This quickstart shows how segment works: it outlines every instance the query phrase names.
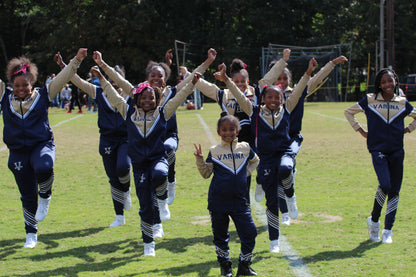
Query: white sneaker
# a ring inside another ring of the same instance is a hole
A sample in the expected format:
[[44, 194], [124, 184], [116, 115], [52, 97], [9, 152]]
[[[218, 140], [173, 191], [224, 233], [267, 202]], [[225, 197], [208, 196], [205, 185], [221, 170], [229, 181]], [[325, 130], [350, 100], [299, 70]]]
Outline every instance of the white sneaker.
[[40, 222], [44, 220], [48, 212], [50, 200], [51, 200], [51, 196], [50, 196], [47, 198], [43, 198], [39, 196], [38, 205], [37, 211], [36, 212], [35, 219]]
[[279, 253], [280, 250], [279, 245], [279, 241], [277, 240], [271, 240], [270, 243], [270, 252], [273, 253]]
[[261, 202], [263, 199], [265, 195], [265, 193], [263, 189], [261, 184], [257, 184], [255, 194], [255, 199], [257, 202]]
[[24, 245], [24, 248], [34, 248], [36, 246], [37, 242], [37, 234], [35, 233], [28, 233], [26, 237], [26, 241]]
[[175, 193], [176, 179], [175, 182], [169, 183], [171, 182], [168, 182], [167, 189], [167, 201], [168, 205], [171, 205], [173, 202], [175, 197]]
[[116, 217], [114, 221], [108, 226], [110, 227], [118, 227], [125, 224], [125, 216], [123, 215], [116, 215]]
[[158, 203], [160, 217], [161, 221], [166, 221], [170, 219], [170, 213], [166, 198], [165, 200], [157, 199], [157, 203]]
[[295, 219], [298, 217], [298, 210], [296, 202], [296, 196], [294, 195], [291, 197], [286, 197], [286, 201], [288, 209], [288, 211], [290, 218]]
[[162, 238], [164, 235], [163, 227], [162, 224], [154, 224], [153, 227], [153, 236], [154, 240], [156, 238]]
[[289, 226], [290, 224], [291, 219], [290, 218], [289, 213], [282, 213], [281, 218], [281, 223], [282, 225], [286, 225]]
[[123, 193], [124, 195], [124, 210], [130, 210], [131, 206], [131, 201], [130, 188], [128, 191]]
[[[373, 223], [372, 218], [371, 216], [367, 218], [367, 222], [368, 228], [369, 239], [374, 242], [376, 242], [380, 241], [379, 232], [380, 231], [379, 224], [380, 226], [379, 222], [374, 222]], [[391, 240], [391, 237], [390, 238]]]
[[393, 234], [391, 230], [389, 230], [383, 229], [382, 234], [382, 243], [383, 243], [391, 244], [393, 242], [392, 239]]
[[144, 243], [144, 256], [155, 256], [155, 243], [153, 242], [149, 243]]

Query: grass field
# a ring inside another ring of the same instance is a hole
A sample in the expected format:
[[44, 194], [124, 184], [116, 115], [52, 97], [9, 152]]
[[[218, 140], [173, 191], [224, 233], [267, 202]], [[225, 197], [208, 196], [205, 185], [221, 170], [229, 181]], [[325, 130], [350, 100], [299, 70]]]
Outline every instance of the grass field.
[[[39, 224], [38, 245], [33, 249], [24, 249], [25, 232], [21, 204], [18, 191], [12, 174], [7, 167], [8, 151], [4, 149], [4, 144], [0, 142], [0, 248], [0, 276], [218, 276], [219, 272], [207, 208], [207, 194], [209, 181], [201, 178], [196, 168], [193, 153], [193, 142], [202, 143], [204, 156], [211, 145], [209, 136], [201, 125], [196, 113], [207, 123], [215, 139], [219, 141], [215, 128], [219, 112], [217, 104], [206, 104], [202, 111], [186, 111], [181, 107], [177, 114], [180, 134], [180, 146], [177, 152], [177, 195], [174, 203], [170, 207], [173, 219], [164, 223], [165, 237], [156, 241], [156, 257], [143, 257], [138, 211], [139, 205], [133, 185], [132, 209], [126, 212], [126, 225], [116, 228], [107, 228], [114, 218], [109, 184], [98, 151], [98, 141], [97, 114], [66, 114], [63, 110], [51, 109], [49, 119], [54, 132], [56, 147], [55, 179], [50, 210], [46, 220]], [[416, 159], [416, 135], [405, 135], [405, 149], [406, 153], [404, 176], [392, 245], [368, 242], [366, 219], [371, 210], [377, 184], [370, 157], [363, 138], [351, 128], [344, 118], [343, 111], [353, 103], [306, 103], [303, 127], [304, 143], [298, 156], [296, 188], [300, 217], [289, 226], [282, 226], [281, 231], [313, 276], [416, 276], [416, 207], [414, 198], [416, 194], [414, 166]], [[255, 220], [258, 230], [258, 234], [252, 267], [262, 276], [296, 276], [290, 253], [273, 254], [269, 252], [269, 242], [265, 223], [256, 215]], [[230, 229], [231, 237], [230, 247], [234, 268], [238, 265], [239, 241], [233, 224]], [[365, 122], [364, 115], [359, 115], [359, 121]], [[264, 207], [264, 202], [254, 207]]]

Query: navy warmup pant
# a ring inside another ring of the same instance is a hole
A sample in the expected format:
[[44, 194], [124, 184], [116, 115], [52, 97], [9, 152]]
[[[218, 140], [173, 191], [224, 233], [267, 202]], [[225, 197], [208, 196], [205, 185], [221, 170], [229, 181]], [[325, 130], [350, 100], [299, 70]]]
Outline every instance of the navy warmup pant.
[[10, 151], [8, 163], [9, 169], [13, 172], [21, 197], [25, 222], [25, 227], [26, 233], [37, 233], [37, 221], [35, 220], [35, 216], [38, 204], [38, 193], [43, 198], [48, 198], [52, 192], [52, 185], [54, 178], [53, 168], [55, 157], [55, 146], [53, 141], [47, 141], [38, 145], [29, 151], [21, 152]]
[[376, 193], [372, 215], [372, 219], [374, 222], [378, 222], [386, 197], [388, 197], [386, 213], [384, 225], [386, 230], [391, 230], [394, 223], [398, 205], [399, 197], [403, 176], [403, 171], [404, 151], [403, 149], [399, 151], [391, 153], [371, 152], [373, 164], [379, 183], [379, 187]]
[[141, 224], [142, 236], [144, 243], [149, 243], [153, 241], [153, 230], [152, 228], [154, 224], [154, 195], [160, 199], [167, 199], [167, 186], [166, 182], [168, 173], [168, 161], [163, 157], [155, 161], [149, 161], [147, 165], [137, 165], [133, 164], [133, 170], [137, 196], [139, 200], [140, 206], [139, 214], [141, 218]]
[[240, 259], [245, 258], [243, 259], [251, 260], [252, 254], [255, 244], [255, 239], [257, 235], [257, 230], [252, 218], [250, 208], [247, 206], [246, 208], [240, 211], [224, 212], [214, 211], [210, 211], [210, 213], [214, 238], [213, 242], [216, 247], [217, 259], [220, 262], [229, 260], [229, 247], [228, 243], [230, 239], [230, 234], [228, 233], [230, 216], [236, 227], [237, 232], [241, 242], [241, 248]]
[[131, 162], [128, 153], [128, 146], [127, 137], [111, 137], [101, 136], [100, 138], [99, 151], [103, 161], [104, 167], [110, 183], [114, 208], [116, 215], [123, 215], [124, 201], [124, 192], [128, 191], [130, 187], [130, 172]]

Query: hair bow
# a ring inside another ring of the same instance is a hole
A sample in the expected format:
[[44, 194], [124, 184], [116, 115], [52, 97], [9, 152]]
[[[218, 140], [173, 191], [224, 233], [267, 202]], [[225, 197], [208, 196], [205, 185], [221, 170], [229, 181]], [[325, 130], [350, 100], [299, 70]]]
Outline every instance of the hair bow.
[[25, 63], [22, 68], [19, 69], [12, 73], [11, 76], [14, 76], [20, 73], [21, 71], [24, 75], [26, 73], [27, 69], [29, 66], [30, 65]]
[[132, 92], [133, 95], [138, 94], [140, 94], [143, 90], [147, 88], [151, 88], [151, 86], [147, 83], [142, 83], [140, 84], [139, 85], [139, 86], [133, 89]]

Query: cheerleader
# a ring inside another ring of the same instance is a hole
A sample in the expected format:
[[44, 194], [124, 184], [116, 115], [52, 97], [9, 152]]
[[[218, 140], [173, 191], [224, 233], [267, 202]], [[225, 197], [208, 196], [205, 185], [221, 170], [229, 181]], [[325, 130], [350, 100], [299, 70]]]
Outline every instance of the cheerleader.
[[218, 119], [217, 132], [221, 139], [221, 144], [211, 147], [206, 161], [204, 162], [200, 144], [196, 149], [195, 154], [197, 166], [202, 177], [209, 178], [212, 173], [213, 175], [208, 194], [208, 209], [210, 213], [214, 238], [214, 243], [216, 247], [217, 259], [220, 264], [222, 276], [232, 276], [232, 265], [229, 255], [229, 249], [228, 242], [230, 238], [228, 230], [230, 216], [236, 227], [241, 243], [241, 249], [237, 276], [246, 276], [257, 275], [255, 271], [250, 267], [257, 233], [256, 227], [251, 216], [251, 212], [249, 202], [246, 197], [247, 177], [257, 166], [259, 162], [258, 158], [247, 142], [238, 142], [237, 137], [240, 130], [239, 120], [231, 114]]
[[[337, 64], [338, 64], [348, 61], [346, 57], [342, 56], [339, 56], [326, 64], [323, 68], [308, 81], [307, 89], [304, 90], [298, 101], [298, 103], [294, 109], [290, 114], [290, 125], [289, 133], [291, 141], [290, 143], [290, 147], [294, 155], [294, 169], [292, 183], [291, 187], [295, 185], [296, 169], [296, 157], [300, 150], [303, 139], [303, 137], [300, 133], [302, 125], [302, 121], [304, 112], [304, 102], [306, 98], [316, 91], [325, 78], [330, 74]], [[279, 185], [279, 205], [281, 213], [281, 225], [290, 225], [290, 220], [297, 217], [297, 213], [289, 213], [288, 206], [286, 201], [293, 201], [289, 204], [293, 206], [297, 202], [286, 198], [282, 187]], [[286, 67], [278, 78], [275, 84], [280, 85], [284, 93], [285, 101], [292, 95], [293, 88], [288, 85], [291, 83], [291, 73]], [[256, 199], [259, 203], [264, 196], [264, 192], [262, 190], [261, 185], [258, 185], [256, 189]], [[292, 211], [296, 211], [298, 207], [289, 209]], [[274, 61], [271, 66], [275, 63]]]
[[[117, 111], [109, 102], [106, 95], [103, 91], [101, 87], [81, 79], [76, 73], [71, 80], [72, 83], [95, 100], [98, 106], [98, 124], [100, 135], [99, 152], [102, 157], [104, 168], [109, 180], [111, 187], [111, 193], [114, 210], [116, 215], [115, 219], [108, 227], [117, 227], [125, 224], [124, 210], [129, 210], [131, 206], [130, 185], [130, 172], [131, 162], [127, 152], [128, 147], [127, 134], [127, 126], [126, 122]], [[113, 83], [112, 84], [121, 96], [128, 102], [133, 100]], [[63, 61], [59, 51], [55, 56], [56, 63], [62, 68], [66, 66]], [[124, 72], [116, 65], [116, 70], [124, 76]]]
[[69, 65], [51, 80], [48, 86], [41, 88], [34, 88], [38, 73], [37, 66], [25, 57], [14, 58], [8, 62], [6, 73], [11, 87], [4, 88], [4, 83], [0, 81], [0, 108], [3, 114], [4, 127], [3, 132], [3, 139], [9, 150], [8, 166], [14, 175], [21, 196], [26, 234], [25, 248], [34, 248], [37, 243], [38, 222], [43, 221], [47, 215], [51, 198], [54, 175], [53, 167], [55, 158], [55, 148], [53, 134], [49, 124], [48, 115], [48, 108], [50, 103], [75, 73], [78, 67], [87, 54], [87, 49], [80, 48], [76, 56], [70, 61]]
[[[416, 113], [411, 104], [407, 101], [405, 97], [400, 96], [398, 78], [394, 71], [390, 69], [383, 69], [376, 75], [375, 82], [375, 93], [370, 93], [357, 103], [345, 110], [345, 116], [355, 131], [357, 131], [367, 140], [367, 147], [371, 155], [373, 164], [378, 180], [378, 187], [375, 197], [372, 213], [367, 219], [369, 239], [376, 242], [380, 240], [380, 225], [379, 220], [384, 203], [387, 197], [387, 205], [384, 223], [384, 228], [382, 232], [382, 243], [392, 243], [392, 228], [395, 221], [403, 175], [403, 167], [404, 155], [403, 142], [404, 134], [415, 130], [416, 126]], [[364, 112], [366, 116], [367, 120], [368, 131], [365, 131], [355, 117], [358, 112]], [[415, 119], [406, 127], [404, 127], [404, 119], [407, 115]]]
[[[106, 94], [109, 101], [117, 110], [127, 122], [128, 140], [128, 152], [132, 162], [136, 191], [140, 204], [140, 210], [142, 238], [144, 243], [144, 256], [155, 256], [155, 245], [153, 236], [154, 214], [154, 196], [156, 196], [161, 220], [170, 220], [170, 213], [166, 198], [167, 198], [166, 181], [168, 173], [168, 167], [167, 156], [165, 151], [163, 138], [165, 133], [167, 121], [174, 113], [176, 109], [192, 91], [195, 83], [199, 80], [200, 74], [195, 74], [192, 82], [182, 89], [171, 99], [163, 106], [160, 105], [161, 93], [158, 88], [153, 89], [148, 83], [142, 83], [131, 92], [134, 96], [132, 104], [128, 104], [126, 100], [117, 93], [116, 91], [103, 76], [96, 65], [91, 70], [94, 76], [98, 77], [102, 88]], [[100, 53], [96, 51], [94, 53], [94, 60], [97, 60]]]
[[217, 79], [226, 83], [227, 87], [236, 98], [242, 109], [246, 114], [250, 116], [253, 135], [255, 139], [255, 146], [260, 159], [260, 163], [257, 172], [257, 182], [262, 185], [266, 198], [267, 214], [270, 245], [270, 251], [274, 253], [279, 252], [279, 244], [278, 240], [279, 236], [278, 203], [278, 185], [283, 186], [285, 194], [288, 198], [294, 197], [294, 189], [291, 185], [291, 180], [293, 177], [293, 154], [290, 148], [289, 126], [290, 112], [294, 110], [300, 97], [308, 82], [313, 71], [317, 64], [315, 59], [311, 59], [309, 66], [299, 83], [295, 88], [292, 96], [283, 104], [284, 99], [282, 89], [278, 86], [268, 86], [264, 87], [261, 93], [261, 105], [255, 105], [252, 104], [225, 73], [225, 64], [220, 65], [220, 71], [214, 74]]

